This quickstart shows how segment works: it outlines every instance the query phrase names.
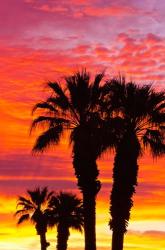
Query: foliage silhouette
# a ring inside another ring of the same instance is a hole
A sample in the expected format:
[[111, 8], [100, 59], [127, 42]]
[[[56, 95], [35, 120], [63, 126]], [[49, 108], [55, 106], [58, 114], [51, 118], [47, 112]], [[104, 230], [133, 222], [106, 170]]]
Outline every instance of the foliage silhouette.
[[116, 148], [116, 153], [114, 161], [113, 176], [113, 183], [112, 192], [110, 197], [111, 201], [110, 208], [111, 218], [110, 223], [110, 227], [113, 231], [112, 240], [112, 250], [122, 250], [123, 248], [124, 233], [126, 233], [127, 228], [130, 216], [130, 210], [133, 205], [133, 201], [132, 197], [135, 192], [135, 188], [137, 184], [138, 166], [138, 157], [143, 154], [145, 149], [149, 148], [153, 157], [157, 157], [163, 155], [165, 152], [165, 145], [164, 141], [165, 137], [164, 130], [165, 132], [165, 92], [156, 92], [153, 90], [151, 85], [147, 85], [139, 86], [131, 82], [126, 83], [125, 78], [121, 77], [122, 78], [115, 78], [109, 81], [106, 86], [108, 95], [107, 102], [107, 107], [110, 107], [110, 111], [113, 110], [120, 120], [122, 125], [117, 139]]
[[101, 185], [98, 176], [99, 172], [97, 166], [96, 161], [103, 151], [102, 143], [103, 144], [101, 133], [101, 119], [99, 115], [99, 102], [101, 98], [102, 89], [101, 84], [104, 74], [102, 73], [96, 75], [93, 82], [90, 85], [90, 74], [83, 70], [65, 78], [64, 84], [62, 85], [57, 82], [48, 82], [48, 87], [52, 90], [52, 94], [46, 101], [39, 103], [34, 106], [33, 112], [37, 109], [41, 109], [42, 115], [35, 119], [32, 124], [32, 130], [38, 125], [42, 125], [46, 129], [37, 139], [33, 149], [34, 152], [42, 152], [51, 146], [59, 144], [59, 143], [64, 131], [68, 131], [70, 134], [70, 142], [72, 143], [73, 159], [73, 165], [78, 182], [78, 186], [81, 191], [83, 196], [84, 218], [85, 248], [85, 250], [96, 250], [95, 214], [95, 206], [97, 193], [99, 192]]
[[67, 242], [70, 234], [69, 230], [72, 229], [82, 232], [83, 228], [83, 212], [82, 201], [78, 198], [74, 194], [65, 192], [60, 192], [60, 193], [52, 197], [49, 203], [48, 215], [49, 219], [49, 226], [54, 227], [52, 226], [57, 226], [57, 250], [66, 250], [67, 248]]
[[48, 223], [47, 222], [48, 219], [47, 214], [48, 204], [53, 194], [53, 192], [48, 192], [47, 186], [43, 188], [37, 188], [34, 190], [27, 190], [27, 197], [19, 196], [17, 203], [17, 207], [19, 207], [19, 208], [14, 215], [18, 217], [18, 221], [17, 223], [18, 225], [28, 220], [30, 220], [35, 226], [37, 233], [40, 237], [41, 250], [46, 250], [46, 249], [49, 245], [49, 244], [46, 240], [46, 235]]

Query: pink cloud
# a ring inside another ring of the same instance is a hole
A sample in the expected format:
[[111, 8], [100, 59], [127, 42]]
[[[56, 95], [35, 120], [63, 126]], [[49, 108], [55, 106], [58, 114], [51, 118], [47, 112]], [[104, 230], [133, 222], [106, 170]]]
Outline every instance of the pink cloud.
[[55, 12], [64, 13], [68, 11], [69, 10], [65, 7], [60, 6], [54, 7], [52, 5], [52, 7], [47, 4], [43, 4], [45, 5], [41, 5], [38, 9], [40, 9], [42, 11], [51, 12]]
[[51, 1], [43, 1], [42, 3], [33, 1], [29, 1], [30, 5], [37, 10], [45, 12], [60, 14], [64, 14], [74, 17], [78, 17], [83, 18], [84, 16], [85, 15], [93, 17], [108, 17], [112, 16], [119, 17], [127, 17], [131, 16], [148, 15], [152, 15], [152, 12], [148, 11], [144, 11], [143, 9], [139, 8], [138, 8], [134, 5], [127, 2], [124, 5], [122, 1], [118, 1], [116, 4], [112, 3], [105, 3], [101, 1], [96, 1], [78, 0], [80, 1], [71, 0], [68, 4], [68, 1], [64, 0], [63, 1], [59, 3], [55, 3]]
[[110, 52], [111, 51], [107, 48], [102, 46], [96, 46], [95, 50], [93, 51], [98, 55], [104, 55], [102, 56], [109, 54]]
[[80, 45], [72, 49], [73, 53], [78, 54], [84, 54], [88, 53], [91, 48], [91, 47], [92, 46], [88, 45], [83, 44], [85, 45]]
[[145, 231], [143, 234], [143, 236], [148, 236], [152, 238], [154, 237], [159, 238], [164, 238], [165, 236], [165, 231], [161, 231], [152, 230], [148, 231]]
[[145, 42], [151, 45], [153, 45], [158, 43], [162, 41], [162, 38], [161, 37], [151, 33], [148, 33], [146, 37]]

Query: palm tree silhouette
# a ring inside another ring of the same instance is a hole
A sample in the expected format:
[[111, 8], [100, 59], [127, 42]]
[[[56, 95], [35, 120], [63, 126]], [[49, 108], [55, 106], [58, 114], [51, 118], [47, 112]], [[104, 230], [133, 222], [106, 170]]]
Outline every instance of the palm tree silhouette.
[[90, 84], [90, 74], [83, 70], [65, 78], [65, 82], [63, 86], [56, 82], [49, 82], [47, 86], [52, 90], [52, 94], [46, 101], [36, 104], [33, 110], [34, 111], [39, 108], [42, 110], [42, 115], [35, 119], [32, 124], [32, 129], [38, 125], [42, 125], [46, 127], [46, 130], [37, 139], [33, 149], [34, 152], [42, 152], [50, 146], [59, 144], [59, 143], [64, 131], [70, 132], [70, 140], [72, 144], [73, 152], [73, 164], [78, 183], [79, 188], [83, 195], [84, 219], [85, 245], [85, 250], [96, 250], [95, 216], [95, 202], [97, 194], [99, 191], [101, 186], [100, 182], [97, 178], [99, 173], [96, 162], [102, 151], [101, 142], [102, 139], [100, 131], [99, 101], [101, 97], [101, 88], [100, 84], [103, 77], [103, 73], [96, 75], [92, 84]]
[[138, 166], [138, 157], [143, 154], [146, 148], [150, 149], [152, 156], [157, 157], [165, 153], [164, 135], [165, 127], [164, 125], [165, 121], [165, 92], [155, 92], [150, 85], [139, 86], [131, 82], [130, 83], [126, 83], [123, 77], [116, 79], [112, 79], [108, 84], [110, 95], [111, 110], [113, 108], [122, 122], [121, 132], [118, 136], [118, 141], [116, 144], [116, 153], [114, 161], [113, 176], [113, 183], [112, 192], [110, 197], [111, 201], [110, 208], [111, 218], [110, 223], [110, 227], [113, 231], [112, 240], [112, 250], [122, 250], [123, 248], [124, 233], [126, 233], [129, 220], [131, 207], [133, 206], [133, 201], [132, 197], [135, 192], [135, 188], [137, 184]]
[[49, 208], [48, 213], [50, 218], [49, 221], [49, 225], [52, 226], [57, 226], [57, 250], [66, 250], [67, 248], [67, 242], [70, 234], [69, 229], [71, 228], [76, 230], [82, 232], [83, 226], [83, 212], [82, 201], [78, 198], [74, 194], [65, 192], [60, 192], [60, 193], [52, 197], [52, 198], [49, 203]]
[[41, 250], [46, 250], [46, 249], [49, 245], [49, 244], [46, 240], [47, 224], [48, 226], [47, 219], [47, 212], [48, 204], [53, 194], [53, 192], [48, 192], [47, 186], [43, 188], [36, 188], [35, 190], [31, 191], [32, 190], [27, 190], [27, 198], [23, 197], [24, 196], [19, 196], [17, 203], [17, 207], [21, 208], [16, 211], [15, 215], [19, 217], [17, 224], [19, 225], [20, 224], [28, 220], [29, 220], [33, 223], [34, 223], [37, 233], [40, 237]]

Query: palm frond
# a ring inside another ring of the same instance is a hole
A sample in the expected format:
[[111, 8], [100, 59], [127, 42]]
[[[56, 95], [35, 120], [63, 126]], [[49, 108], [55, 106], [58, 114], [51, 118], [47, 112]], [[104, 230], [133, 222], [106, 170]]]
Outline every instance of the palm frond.
[[29, 211], [34, 209], [34, 205], [33, 204], [31, 205], [27, 204], [23, 202], [17, 202], [17, 207], [21, 206], [25, 209], [23, 210]]
[[17, 206], [19, 206], [20, 205], [33, 207], [33, 205], [30, 200], [24, 197], [20, 196], [18, 198]]
[[164, 112], [165, 110], [165, 97], [164, 100], [158, 104], [156, 108], [155, 107], [155, 111], [160, 112]]
[[47, 200], [50, 201], [54, 194], [54, 191], [50, 192], [49, 192], [47, 196]]
[[89, 80], [90, 78], [89, 73], [86, 72], [86, 70], [79, 72], [77, 72], [73, 75], [65, 78], [67, 86], [68, 91], [69, 89], [70, 101], [75, 111], [76, 110], [78, 112], [79, 116], [85, 111], [89, 104], [90, 98], [89, 84]]
[[153, 124], [160, 125], [165, 124], [165, 111], [163, 112], [157, 112], [157, 110], [153, 111], [152, 112], [151, 119], [150, 119]]
[[80, 232], [81, 234], [83, 232], [83, 228], [84, 226], [83, 222], [79, 221], [76, 223], [76, 222], [72, 225], [71, 226], [72, 229]]
[[52, 121], [52, 117], [42, 116], [40, 116], [35, 119], [33, 121], [31, 125], [30, 133], [31, 132], [35, 129], [37, 125], [43, 126], [44, 125], [48, 125], [49, 127]]
[[51, 112], [57, 113], [57, 109], [54, 108], [50, 103], [46, 102], [40, 102], [42, 103], [38, 103], [33, 107], [32, 112], [32, 114], [38, 109], [40, 108], [41, 109], [47, 110]]
[[105, 74], [104, 70], [103, 72], [96, 74], [93, 84], [93, 89], [98, 89], [103, 78]]
[[39, 136], [37, 139], [35, 144], [32, 150], [34, 152], [42, 152], [48, 148], [52, 145], [54, 145], [58, 144], [63, 131], [63, 127], [64, 126], [60, 125], [52, 128], [50, 128]]
[[145, 147], [148, 147], [149, 146], [151, 150], [152, 155], [155, 156], [160, 156], [164, 154], [165, 152], [165, 146], [164, 139], [165, 141], [164, 134], [163, 132], [162, 134], [160, 130], [152, 130], [148, 129], [144, 135], [143, 138], [143, 143]]
[[68, 98], [65, 93], [65, 92], [62, 88], [59, 83], [55, 82], [56, 83], [50, 82], [48, 82], [48, 86], [53, 89], [54, 93], [55, 94], [51, 97], [47, 99], [47, 102], [51, 102], [64, 110], [68, 110], [67, 109], [69, 106], [69, 102]]
[[148, 100], [148, 101], [151, 112], [154, 110], [159, 110], [159, 111], [163, 109], [164, 109], [164, 105], [163, 104], [165, 101], [165, 91], [159, 91], [157, 92], [153, 90], [152, 89]]
[[45, 125], [49, 127], [51, 127], [61, 124], [68, 124], [69, 122], [68, 120], [63, 118], [57, 117], [40, 116], [39, 116], [38, 118], [34, 119], [31, 126], [31, 130], [35, 129], [37, 125], [43, 125], [43, 126]]
[[40, 190], [41, 189], [37, 188], [34, 190], [29, 190], [28, 188], [27, 192], [29, 195], [32, 201], [35, 206], [35, 207], [39, 205], [40, 203]]
[[100, 103], [99, 102], [100, 97], [102, 93], [102, 88], [100, 86], [102, 80], [104, 76], [104, 72], [101, 73], [96, 75], [93, 83], [90, 87], [91, 94], [90, 97], [90, 104], [89, 108], [92, 109], [96, 107], [96, 104]]
[[27, 213], [26, 209], [19, 209], [21, 210], [17, 210], [14, 214], [14, 216], [16, 216], [20, 214], [24, 214], [26, 212]]
[[47, 84], [54, 92], [56, 94], [59, 96], [63, 96], [64, 94], [64, 92], [62, 88], [58, 82], [53, 82], [49, 81]]
[[47, 196], [48, 192], [48, 188], [46, 187], [44, 187], [44, 188], [40, 190], [40, 201], [42, 205], [45, 201], [46, 201], [48, 197]]
[[54, 106], [55, 107], [60, 110], [62, 111], [66, 111], [69, 107], [69, 102], [67, 98], [65, 97], [54, 97], [52, 96], [48, 98], [47, 101], [48, 103], [52, 103]]
[[17, 223], [18, 225], [24, 222], [25, 221], [29, 220], [30, 217], [29, 214], [23, 214], [19, 219]]

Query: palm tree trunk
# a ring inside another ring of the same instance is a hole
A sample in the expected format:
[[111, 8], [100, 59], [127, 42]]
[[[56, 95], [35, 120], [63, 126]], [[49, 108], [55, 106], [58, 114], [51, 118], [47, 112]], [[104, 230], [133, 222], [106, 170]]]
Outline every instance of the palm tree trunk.
[[112, 235], [112, 250], [123, 250], [124, 235], [124, 233], [122, 232], [120, 232], [114, 229]]
[[99, 181], [97, 179], [99, 172], [97, 169], [97, 165], [95, 160], [89, 160], [90, 156], [89, 158], [85, 160], [81, 157], [77, 157], [77, 154], [75, 158], [74, 156], [73, 164], [75, 169], [75, 173], [78, 180], [78, 184], [79, 188], [82, 193], [83, 197], [84, 217], [84, 222], [85, 244], [85, 250], [96, 250], [96, 231], [95, 227], [96, 223], [96, 198], [97, 194], [99, 191], [101, 186]]
[[135, 135], [131, 134], [126, 134], [119, 146], [118, 146], [116, 154], [114, 163], [113, 176], [113, 183], [112, 192], [110, 197], [111, 201], [110, 210], [111, 216], [110, 227], [113, 231], [112, 238], [112, 250], [122, 250], [123, 248], [124, 234], [127, 230], [127, 226], [130, 218], [130, 213], [132, 205], [133, 207], [133, 202], [132, 197], [135, 192], [135, 188], [137, 184], [137, 180], [138, 168], [137, 161], [139, 154], [139, 143]]
[[96, 231], [95, 227], [96, 221], [96, 196], [100, 189], [101, 185], [97, 178], [98, 178], [99, 173], [96, 162], [97, 155], [94, 149], [95, 147], [93, 139], [90, 141], [90, 132], [86, 128], [82, 128], [78, 133], [74, 141], [73, 154], [73, 164], [78, 183], [78, 186], [83, 196], [84, 218], [84, 222], [85, 244], [85, 250], [96, 250]]
[[41, 235], [40, 233], [40, 238], [41, 250], [46, 250], [46, 249], [49, 245], [49, 244], [46, 240], [46, 235], [47, 234], [43, 233]]
[[83, 196], [84, 214], [84, 224], [85, 242], [85, 250], [96, 250], [96, 233], [95, 229], [96, 219], [96, 213], [95, 209], [96, 205], [95, 199], [96, 199], [95, 195], [88, 194], [84, 193]]
[[70, 228], [66, 227], [66, 225], [62, 224], [59, 223], [58, 227], [57, 228], [57, 250], [66, 250], [67, 248], [67, 243], [70, 233], [69, 234], [69, 229]]

